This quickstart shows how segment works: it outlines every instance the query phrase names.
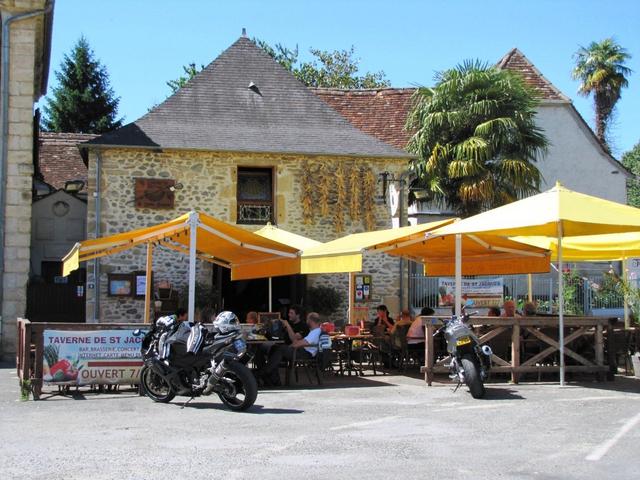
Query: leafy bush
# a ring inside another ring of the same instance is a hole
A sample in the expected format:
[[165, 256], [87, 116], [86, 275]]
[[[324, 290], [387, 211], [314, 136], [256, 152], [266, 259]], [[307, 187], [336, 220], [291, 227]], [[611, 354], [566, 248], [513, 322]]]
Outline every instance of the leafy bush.
[[307, 301], [306, 305], [308, 311], [314, 311], [327, 317], [337, 310], [341, 303], [342, 298], [339, 291], [332, 287], [322, 286], [316, 287], [307, 287], [306, 296]]

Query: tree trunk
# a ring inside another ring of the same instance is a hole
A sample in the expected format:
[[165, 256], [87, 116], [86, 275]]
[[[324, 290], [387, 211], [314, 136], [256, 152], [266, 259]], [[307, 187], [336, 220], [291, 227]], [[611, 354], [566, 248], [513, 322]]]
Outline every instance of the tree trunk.
[[595, 113], [596, 135], [599, 140], [605, 149], [609, 152], [609, 148], [606, 141], [606, 134], [608, 115], [606, 115], [604, 102], [602, 98], [597, 94], [595, 96]]

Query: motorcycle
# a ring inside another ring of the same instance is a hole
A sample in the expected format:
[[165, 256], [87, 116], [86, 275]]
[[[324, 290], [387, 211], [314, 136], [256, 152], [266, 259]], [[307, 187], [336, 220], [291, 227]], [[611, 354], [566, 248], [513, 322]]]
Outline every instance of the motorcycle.
[[464, 383], [468, 387], [473, 398], [482, 398], [485, 394], [484, 382], [487, 378], [491, 365], [492, 349], [487, 345], [480, 345], [477, 337], [468, 324], [471, 316], [477, 312], [465, 313], [460, 317], [453, 315], [450, 320], [444, 320], [444, 325], [437, 333], [444, 329], [448, 352], [451, 356], [451, 369], [450, 378], [458, 381], [455, 391]]
[[203, 330], [204, 336], [203, 344], [196, 353], [188, 353], [185, 345], [180, 343], [172, 343], [169, 361], [160, 358], [160, 338], [165, 331], [155, 324], [142, 340], [141, 351], [144, 365], [140, 371], [141, 391], [155, 402], [168, 403], [177, 395], [191, 397], [185, 404], [189, 403], [193, 398], [204, 395], [217, 394], [221, 401], [230, 409], [236, 411], [244, 411], [253, 405], [257, 396], [257, 386], [255, 378], [247, 366], [240, 362], [246, 351], [246, 343], [236, 317], [236, 324], [222, 329], [216, 328], [216, 320], [213, 331]]

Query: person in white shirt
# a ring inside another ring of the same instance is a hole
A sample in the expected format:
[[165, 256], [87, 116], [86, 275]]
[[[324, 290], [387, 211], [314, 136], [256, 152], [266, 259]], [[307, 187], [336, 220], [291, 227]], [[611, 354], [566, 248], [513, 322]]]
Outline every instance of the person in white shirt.
[[[309, 328], [309, 332], [304, 338], [296, 339], [289, 345], [277, 345], [272, 348], [268, 361], [264, 368], [258, 370], [258, 377], [266, 384], [278, 385], [279, 381], [278, 370], [280, 363], [283, 359], [289, 360], [293, 359], [294, 352], [296, 352], [296, 358], [312, 358], [316, 356], [318, 351], [317, 346], [322, 332], [320, 326], [321, 322], [319, 313], [312, 312], [307, 315], [306, 321]], [[283, 320], [285, 327], [288, 327], [287, 323]]]
[[407, 341], [408, 345], [424, 343], [425, 341], [425, 329], [422, 322], [422, 316], [428, 316], [434, 314], [434, 310], [428, 307], [424, 307], [421, 311], [419, 315], [414, 319], [408, 331], [407, 336]]

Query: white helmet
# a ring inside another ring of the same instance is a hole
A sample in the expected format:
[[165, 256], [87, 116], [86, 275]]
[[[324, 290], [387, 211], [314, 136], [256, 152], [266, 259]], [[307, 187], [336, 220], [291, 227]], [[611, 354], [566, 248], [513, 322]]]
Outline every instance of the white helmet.
[[233, 312], [229, 311], [223, 311], [217, 315], [213, 323], [214, 327], [221, 333], [225, 334], [229, 332], [240, 330], [240, 323], [238, 318]]

